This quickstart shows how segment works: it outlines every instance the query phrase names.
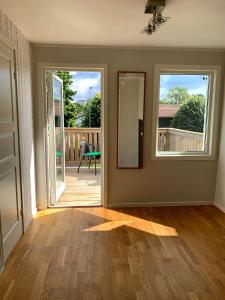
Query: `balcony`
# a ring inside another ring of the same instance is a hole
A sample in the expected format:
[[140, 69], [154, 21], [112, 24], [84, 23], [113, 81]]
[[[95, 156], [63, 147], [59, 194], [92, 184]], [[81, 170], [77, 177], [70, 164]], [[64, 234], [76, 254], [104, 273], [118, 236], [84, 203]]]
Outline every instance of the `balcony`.
[[101, 162], [97, 160], [97, 173], [95, 177], [94, 168], [93, 164], [89, 170], [88, 163], [84, 163], [81, 168], [78, 174], [77, 169], [81, 158], [80, 147], [80, 142], [83, 140], [87, 141], [94, 146], [95, 151], [101, 151], [101, 128], [65, 128], [65, 133], [64, 131], [65, 139], [65, 189], [62, 195], [58, 201], [56, 206], [97, 206], [101, 204]]
[[[83, 140], [87, 141], [94, 146], [95, 151], [101, 151], [101, 128], [65, 128], [65, 146], [66, 176], [65, 180], [66, 186], [65, 190], [57, 204], [60, 206], [84, 206], [99, 205], [101, 196], [101, 161], [98, 162], [97, 169], [97, 174], [95, 177], [93, 166], [89, 169], [87, 164], [84, 164], [79, 173], [77, 173], [77, 168], [79, 164], [81, 156], [80, 149], [80, 142]], [[204, 134], [202, 133], [194, 132], [171, 128], [158, 128], [158, 151], [184, 152], [193, 151], [203, 151], [204, 143]]]

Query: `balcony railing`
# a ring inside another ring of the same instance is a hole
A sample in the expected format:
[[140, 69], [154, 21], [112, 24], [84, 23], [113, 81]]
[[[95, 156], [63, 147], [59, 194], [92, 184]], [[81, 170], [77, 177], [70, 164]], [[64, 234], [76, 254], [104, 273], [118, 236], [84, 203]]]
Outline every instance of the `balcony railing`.
[[[203, 151], [204, 143], [204, 134], [202, 133], [195, 132], [177, 129], [171, 128], [158, 128], [158, 151], [184, 152], [195, 151]], [[93, 144], [96, 151], [101, 151], [101, 128], [65, 128], [65, 160], [68, 162], [78, 162], [80, 159], [80, 141], [84, 140], [89, 142], [89, 144]]]
[[65, 128], [65, 160], [68, 162], [78, 162], [80, 159], [80, 142], [83, 140], [88, 141], [88, 143], [94, 145], [95, 151], [100, 151], [101, 149], [101, 128]]
[[171, 128], [159, 128], [158, 131], [158, 151], [184, 152], [204, 151], [204, 134], [202, 133], [183, 130]]

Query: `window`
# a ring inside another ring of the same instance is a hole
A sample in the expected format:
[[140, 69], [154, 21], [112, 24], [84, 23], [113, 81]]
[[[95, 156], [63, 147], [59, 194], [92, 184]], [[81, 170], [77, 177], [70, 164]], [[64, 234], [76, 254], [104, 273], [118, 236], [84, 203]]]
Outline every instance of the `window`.
[[213, 158], [215, 153], [215, 138], [217, 106], [218, 101], [219, 79], [219, 75], [220, 71], [219, 67], [167, 66], [155, 65], [155, 83], [153, 129], [154, 133], [153, 140], [153, 158], [172, 158], [176, 159], [183, 158]]

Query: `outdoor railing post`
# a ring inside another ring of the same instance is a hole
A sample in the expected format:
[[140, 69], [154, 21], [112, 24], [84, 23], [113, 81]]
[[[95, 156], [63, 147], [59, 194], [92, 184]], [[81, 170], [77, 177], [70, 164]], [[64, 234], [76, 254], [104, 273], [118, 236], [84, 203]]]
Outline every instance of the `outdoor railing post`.
[[203, 133], [184, 130], [173, 128], [159, 128], [158, 131], [158, 151], [175, 151], [179, 152], [196, 151], [202, 151], [203, 147]]
[[166, 136], [166, 144], [165, 146], [166, 150], [164, 151], [170, 151], [170, 144], [169, 135], [169, 131], [168, 128], [165, 134]]
[[68, 161], [72, 162], [76, 162], [80, 161], [80, 143], [83, 139], [90, 143], [93, 143], [95, 149], [101, 149], [101, 128], [65, 128], [65, 160]]

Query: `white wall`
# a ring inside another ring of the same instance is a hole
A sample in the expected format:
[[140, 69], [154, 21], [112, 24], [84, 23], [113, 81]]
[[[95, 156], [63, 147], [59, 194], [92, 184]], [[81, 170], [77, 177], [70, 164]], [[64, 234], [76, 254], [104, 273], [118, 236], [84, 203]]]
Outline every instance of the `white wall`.
[[24, 214], [24, 224], [26, 229], [32, 218], [32, 214], [35, 213], [36, 206], [35, 193], [35, 183], [34, 160], [33, 126], [32, 107], [32, 84], [31, 52], [31, 48], [30, 44], [23, 35], [14, 25], [0, 9], [0, 34], [5, 38], [13, 43], [16, 47], [16, 57], [17, 79], [18, 101], [19, 126], [20, 136], [21, 167], [22, 171], [22, 191]]
[[[216, 188], [215, 199], [215, 203], [219, 208], [225, 212], [225, 94], [224, 92], [223, 108], [222, 115], [222, 119], [220, 139], [219, 157], [218, 160], [217, 177]], [[224, 91], [225, 93], [225, 89], [224, 87]]]
[[[60, 46], [34, 45], [33, 47], [35, 106], [38, 107], [44, 106], [37, 97], [37, 64], [41, 62], [48, 63], [56, 63], [91, 64], [108, 64], [108, 150], [109, 156], [108, 171], [108, 201], [109, 205], [128, 205], [157, 204], [174, 203], [178, 204], [208, 202], [213, 203], [214, 199], [216, 176], [217, 160], [199, 161], [152, 161], [151, 156], [152, 108], [153, 100], [154, 64], [218, 65], [222, 67], [222, 80], [224, 75], [224, 52], [213, 51], [167, 50], [120, 49], [112, 48], [84, 48], [69, 46]], [[117, 132], [116, 122], [117, 116], [117, 71], [142, 71], [147, 73], [145, 116], [144, 157], [144, 168], [139, 170], [122, 170], [116, 168], [117, 146], [116, 148]], [[35, 136], [38, 140], [39, 147], [43, 147], [43, 130], [38, 129], [37, 126]], [[37, 194], [39, 207], [42, 206], [43, 194]], [[38, 125], [38, 114], [43, 113], [35, 110], [36, 120], [34, 125]], [[222, 101], [222, 90], [221, 88], [220, 100]]]

